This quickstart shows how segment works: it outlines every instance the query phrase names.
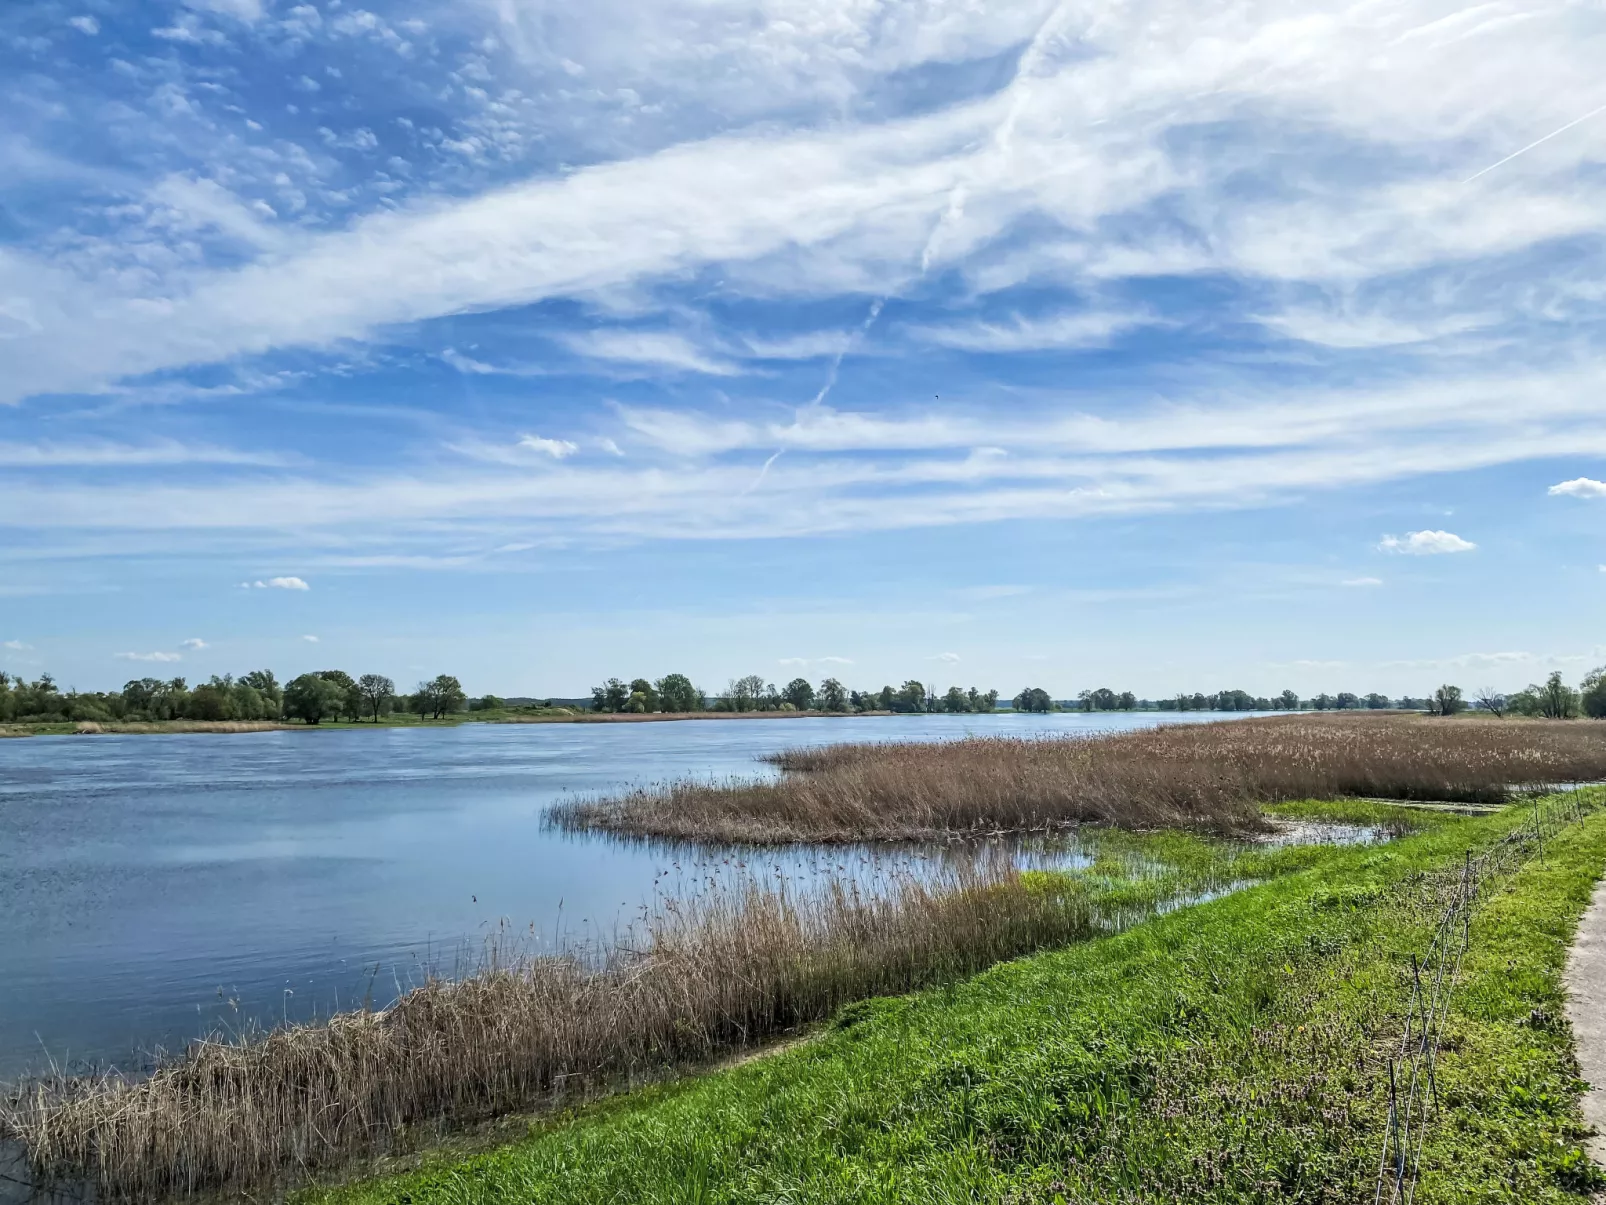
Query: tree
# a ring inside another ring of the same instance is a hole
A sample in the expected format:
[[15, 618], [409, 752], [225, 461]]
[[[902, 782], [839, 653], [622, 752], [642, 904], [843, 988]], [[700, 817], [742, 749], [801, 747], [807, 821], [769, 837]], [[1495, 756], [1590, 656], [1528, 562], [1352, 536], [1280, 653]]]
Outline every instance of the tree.
[[1374, 692], [1366, 695], [1363, 701], [1367, 709], [1387, 709], [1391, 706], [1388, 696]]
[[351, 720], [360, 720], [364, 710], [364, 700], [356, 682], [348, 673], [342, 670], [319, 671], [319, 676], [336, 684], [342, 692], [341, 713]]
[[1509, 709], [1509, 703], [1507, 697], [1502, 693], [1488, 687], [1479, 689], [1474, 699], [1474, 704], [1477, 709], [1487, 712], [1497, 717], [1503, 716]]
[[654, 687], [662, 708], [666, 712], [686, 713], [704, 710], [706, 703], [705, 697], [684, 674], [672, 673], [658, 680]]
[[999, 693], [995, 688], [981, 695], [981, 705], [973, 709], [990, 713], [996, 710], [999, 697]]
[[603, 685], [592, 688], [593, 708], [597, 712], [616, 713], [623, 712], [628, 704], [631, 691], [621, 679], [615, 677], [607, 680]]
[[1296, 712], [1299, 708], [1299, 697], [1293, 690], [1284, 689], [1278, 697], [1278, 702], [1283, 710]]
[[1434, 714], [1445, 716], [1452, 716], [1465, 710], [1466, 705], [1459, 687], [1445, 683], [1435, 690], [1429, 710]]
[[1539, 715], [1551, 719], [1568, 719], [1576, 717], [1579, 711], [1579, 694], [1565, 684], [1559, 671], [1550, 674], [1543, 686], [1531, 686], [1527, 689], [1536, 697]]
[[420, 719], [427, 719], [434, 709], [433, 688], [429, 681], [419, 681], [414, 693], [409, 698], [411, 710], [419, 715]]
[[1052, 699], [1044, 689], [1036, 687], [1028, 687], [1018, 694], [1013, 701], [1013, 706], [1017, 711], [1039, 713], [1048, 713], [1055, 709]]
[[850, 702], [848, 696], [841, 682], [833, 677], [823, 680], [816, 696], [817, 705], [823, 710], [829, 712], [843, 712], [849, 710]]
[[765, 693], [766, 683], [764, 677], [757, 675], [749, 675], [729, 682], [724, 697], [726, 709], [739, 712], [758, 710]]
[[367, 711], [373, 716], [373, 722], [377, 724], [382, 711], [388, 710], [395, 697], [395, 685], [392, 679], [381, 674], [363, 674], [357, 683], [357, 688]]
[[783, 699], [799, 711], [811, 710], [815, 705], [815, 692], [812, 684], [802, 677], [798, 677], [789, 682], [781, 693]]
[[467, 702], [467, 697], [458, 679], [453, 676], [442, 674], [431, 681], [432, 701], [434, 712], [434, 718], [439, 719], [444, 715], [462, 710]]
[[965, 713], [972, 710], [971, 702], [962, 688], [956, 685], [949, 688], [942, 699], [942, 710], [949, 713]]
[[317, 725], [324, 719], [339, 715], [345, 704], [345, 693], [338, 683], [316, 673], [308, 673], [294, 679], [284, 688], [284, 710], [288, 716], [301, 719], [308, 724]]
[[1580, 702], [1583, 714], [1592, 718], [1606, 718], [1606, 666], [1593, 671], [1585, 677], [1581, 685]]
[[891, 709], [901, 713], [920, 712], [925, 711], [926, 687], [917, 680], [907, 680], [896, 693], [891, 702]]
[[263, 718], [277, 718], [281, 714], [283, 693], [272, 670], [263, 669], [249, 672], [241, 676], [240, 683], [254, 690], [262, 700], [263, 708]]

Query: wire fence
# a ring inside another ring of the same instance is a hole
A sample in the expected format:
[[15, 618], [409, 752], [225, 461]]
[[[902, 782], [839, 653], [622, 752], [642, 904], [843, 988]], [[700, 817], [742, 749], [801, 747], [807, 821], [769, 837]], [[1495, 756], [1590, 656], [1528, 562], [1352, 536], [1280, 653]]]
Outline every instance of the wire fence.
[[1473, 912], [1499, 881], [1536, 857], [1543, 863], [1546, 844], [1568, 826], [1582, 821], [1594, 807], [1575, 790], [1536, 798], [1522, 824], [1476, 858], [1469, 852], [1457, 877], [1450, 882], [1448, 895], [1425, 953], [1411, 955], [1411, 988], [1400, 1045], [1387, 1064], [1389, 1106], [1374, 1205], [1410, 1205], [1414, 1200], [1429, 1123], [1438, 1106], [1436, 1071], [1445, 1020], [1468, 946]]

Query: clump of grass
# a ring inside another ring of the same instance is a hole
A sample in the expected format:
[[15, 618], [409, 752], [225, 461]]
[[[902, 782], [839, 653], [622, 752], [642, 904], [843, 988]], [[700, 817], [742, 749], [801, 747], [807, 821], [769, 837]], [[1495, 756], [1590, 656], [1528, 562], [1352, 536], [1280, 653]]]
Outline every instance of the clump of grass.
[[1178, 827], [1244, 833], [1265, 827], [1259, 805], [1288, 800], [1353, 796], [1464, 802], [1502, 802], [1513, 788], [1606, 779], [1606, 726], [1574, 722], [1464, 721], [1397, 716], [1297, 717], [1164, 727], [1106, 737], [1028, 738], [976, 737], [939, 744], [899, 743], [848, 744], [786, 751], [770, 759], [785, 773], [778, 781], [682, 782], [635, 790], [617, 798], [571, 802], [554, 811], [555, 820], [567, 826], [672, 838], [762, 842], [912, 839], [1051, 829], [1089, 821], [1133, 828]]
[[951, 980], [1005, 959], [1086, 936], [1095, 920], [1094, 901], [1073, 882], [1024, 879], [1006, 861], [938, 881], [903, 879], [879, 895], [840, 885], [802, 896], [756, 883], [682, 904], [666, 903], [650, 921], [642, 953], [617, 950], [599, 966], [576, 957], [529, 957], [456, 981], [430, 981], [383, 1011], [365, 1011], [240, 1039], [202, 1041], [142, 1078], [53, 1078], [25, 1083], [0, 1109], [0, 1133], [20, 1140], [37, 1175], [49, 1181], [91, 1181], [104, 1196], [141, 1198], [200, 1189], [233, 1189], [361, 1153], [388, 1150], [415, 1134], [625, 1084], [828, 1017], [846, 1002]]

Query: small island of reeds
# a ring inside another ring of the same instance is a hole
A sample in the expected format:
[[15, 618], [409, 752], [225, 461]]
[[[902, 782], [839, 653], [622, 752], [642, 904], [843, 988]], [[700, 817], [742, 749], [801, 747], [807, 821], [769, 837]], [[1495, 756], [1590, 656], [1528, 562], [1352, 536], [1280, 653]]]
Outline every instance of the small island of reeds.
[[1221, 833], [1247, 833], [1263, 827], [1260, 805], [1293, 799], [1355, 797], [1466, 803], [1502, 803], [1512, 791], [1606, 779], [1606, 726], [1535, 721], [1354, 714], [1327, 716], [1307, 715], [1156, 728], [1098, 737], [976, 737], [944, 743], [880, 742], [790, 749], [768, 759], [783, 772], [775, 781], [676, 782], [634, 790], [616, 797], [572, 801], [554, 812], [557, 821], [569, 827], [664, 838], [751, 842], [918, 840], [1049, 830], [1089, 822], [1132, 828], [1182, 827]]

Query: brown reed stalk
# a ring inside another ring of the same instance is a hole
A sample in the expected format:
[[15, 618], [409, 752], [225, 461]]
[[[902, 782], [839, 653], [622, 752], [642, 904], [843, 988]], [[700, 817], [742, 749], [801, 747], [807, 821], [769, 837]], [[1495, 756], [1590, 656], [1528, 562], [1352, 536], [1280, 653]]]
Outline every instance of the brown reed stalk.
[[1001, 861], [938, 881], [903, 878], [886, 893], [870, 894], [839, 884], [805, 896], [751, 881], [742, 889], [664, 905], [651, 920], [645, 953], [616, 952], [599, 966], [571, 957], [490, 958], [484, 971], [460, 981], [431, 980], [382, 1011], [362, 1011], [241, 1039], [202, 1041], [145, 1077], [45, 1078], [23, 1084], [0, 1107], [0, 1135], [20, 1142], [40, 1183], [87, 1182], [102, 1198], [145, 1199], [198, 1191], [235, 1191], [359, 1155], [394, 1150], [414, 1135], [634, 1082], [828, 1017], [844, 1003], [876, 995], [905, 992], [1088, 934], [1094, 921], [1085, 895], [1032, 888]]
[[1593, 723], [1350, 715], [1287, 717], [1161, 727], [1096, 738], [975, 737], [951, 742], [853, 744], [789, 750], [771, 759], [785, 772], [778, 782], [678, 782], [635, 790], [619, 797], [570, 802], [553, 813], [561, 825], [667, 838], [763, 842], [928, 839], [1002, 831], [1035, 831], [1091, 821], [1137, 828], [1180, 826], [1223, 832], [1251, 831], [1264, 825], [1259, 805], [1292, 799], [1355, 796], [1428, 801], [1499, 802], [1516, 788], [1606, 779], [1606, 726]]

